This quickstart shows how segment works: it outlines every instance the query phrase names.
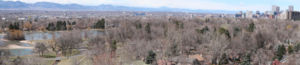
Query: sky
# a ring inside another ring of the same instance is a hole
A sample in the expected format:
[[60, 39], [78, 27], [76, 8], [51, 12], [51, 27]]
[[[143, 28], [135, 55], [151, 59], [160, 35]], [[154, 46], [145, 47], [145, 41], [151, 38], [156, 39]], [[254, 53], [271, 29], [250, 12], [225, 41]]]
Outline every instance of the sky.
[[50, 2], [64, 4], [75, 4], [73, 3], [84, 5], [93, 6], [105, 4], [116, 5], [125, 6], [138, 7], [157, 8], [161, 7], [178, 8], [195, 10], [196, 9], [218, 10], [238, 11], [267, 11], [271, 10], [272, 6], [273, 5], [277, 5], [281, 7], [281, 10], [285, 10], [287, 9], [289, 5], [293, 5], [295, 10], [299, 10], [300, 6], [300, 4], [296, 4], [300, 2], [300, 0], [4, 0], [7, 1], [20, 1], [28, 3], [45, 2]]

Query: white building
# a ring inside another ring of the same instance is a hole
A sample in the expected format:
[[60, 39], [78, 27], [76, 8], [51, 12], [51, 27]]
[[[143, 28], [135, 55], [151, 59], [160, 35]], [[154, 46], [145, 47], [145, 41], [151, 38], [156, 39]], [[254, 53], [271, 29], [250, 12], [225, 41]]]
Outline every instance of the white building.
[[6, 20], [6, 18], [2, 17], [1, 20]]
[[280, 14], [279, 15], [277, 18], [280, 19], [288, 19], [288, 13], [289, 12], [285, 11]]
[[247, 11], [246, 14], [246, 18], [253, 18], [253, 14], [252, 11]]
[[23, 20], [23, 21], [27, 18], [18, 18], [18, 20], [21, 20], [19, 21]]

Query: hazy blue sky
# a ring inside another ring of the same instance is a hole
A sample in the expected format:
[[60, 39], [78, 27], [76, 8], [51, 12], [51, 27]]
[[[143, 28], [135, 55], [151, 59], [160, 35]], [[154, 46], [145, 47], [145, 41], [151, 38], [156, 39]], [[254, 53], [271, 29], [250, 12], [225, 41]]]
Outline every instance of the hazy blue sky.
[[193, 9], [202, 9], [221, 10], [233, 10], [237, 11], [242, 10], [244, 11], [249, 10], [255, 11], [256, 10], [266, 11], [267, 10], [271, 10], [271, 6], [273, 5], [277, 5], [281, 7], [281, 10], [286, 10], [289, 5], [294, 5], [295, 9], [295, 10], [299, 10], [300, 6], [300, 0], [6, 0], [9, 1], [20, 1], [29, 3], [42, 2], [42, 1], [47, 2], [53, 2], [57, 3], [66, 4], [75, 3], [83, 5], [98, 5], [105, 4], [120, 5], [125, 6], [144, 7], [149, 7], [153, 8], [164, 7], [176, 8]]

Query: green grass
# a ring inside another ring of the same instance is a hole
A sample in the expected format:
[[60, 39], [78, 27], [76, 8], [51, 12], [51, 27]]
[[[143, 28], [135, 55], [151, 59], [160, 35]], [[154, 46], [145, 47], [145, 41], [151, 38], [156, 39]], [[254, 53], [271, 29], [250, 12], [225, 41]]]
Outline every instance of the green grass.
[[73, 52], [72, 53], [71, 56], [76, 55], [80, 53], [80, 51], [76, 49], [75, 49], [71, 51]]
[[48, 58], [56, 58], [56, 55], [52, 54], [45, 54], [39, 57]]

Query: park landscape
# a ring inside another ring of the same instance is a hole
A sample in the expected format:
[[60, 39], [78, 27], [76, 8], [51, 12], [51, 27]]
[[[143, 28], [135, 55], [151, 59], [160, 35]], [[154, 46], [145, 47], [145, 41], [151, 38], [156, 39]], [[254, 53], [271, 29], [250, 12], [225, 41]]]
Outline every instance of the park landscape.
[[[78, 21], [74, 22], [64, 21], [49, 22], [45, 25], [35, 24], [40, 22], [5, 22], [10, 24], [3, 24], [5, 29], [2, 29], [1, 40], [1, 63], [5, 65], [85, 65], [152, 65], [170, 65], [174, 64], [183, 65], [200, 65], [223, 64], [227, 65], [236, 64], [245, 65], [249, 64], [260, 65], [270, 64], [276, 60], [289, 65], [297, 64], [298, 59], [298, 51], [300, 47], [299, 38], [299, 23], [294, 21], [284, 20], [260, 19], [251, 19], [215, 18], [206, 18], [196, 17], [192, 18], [174, 17], [147, 17], [147, 18], [139, 16], [125, 17], [121, 17], [100, 18], [92, 22], [85, 22], [85, 24], [77, 24], [82, 22]], [[86, 24], [93, 24], [85, 27], [80, 27]], [[46, 26], [41, 28], [37, 25]], [[37, 28], [33, 28], [34, 25]]]
[[238, 1], [232, 0], [143, 0], [54, 0], [0, 0], [0, 65], [300, 65], [300, 12], [297, 11], [298, 1], [274, 0], [266, 0], [262, 1], [254, 0], [240, 0]]

